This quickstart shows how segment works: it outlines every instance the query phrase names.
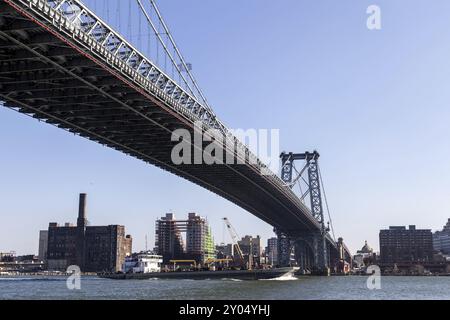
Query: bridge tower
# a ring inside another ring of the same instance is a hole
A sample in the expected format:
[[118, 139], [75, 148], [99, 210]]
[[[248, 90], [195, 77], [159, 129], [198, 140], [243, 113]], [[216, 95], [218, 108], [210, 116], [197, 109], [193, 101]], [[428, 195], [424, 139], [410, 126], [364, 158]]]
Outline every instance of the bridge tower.
[[[320, 155], [316, 150], [312, 152], [298, 153], [287, 153], [283, 152], [280, 156], [282, 164], [281, 174], [281, 178], [285, 184], [292, 188], [302, 180], [307, 183], [307, 190], [301, 193], [301, 198], [302, 202], [309, 194], [311, 212], [314, 218], [320, 223], [321, 227], [320, 231], [314, 233], [306, 234], [300, 238], [294, 238], [281, 230], [277, 230], [279, 261], [281, 266], [290, 266], [292, 250], [297, 250], [296, 255], [300, 263], [300, 267], [305, 268], [307, 267], [306, 261], [308, 260], [307, 252], [312, 250], [314, 257], [312, 264], [314, 269], [318, 272], [322, 273], [329, 269], [330, 265], [329, 256], [326, 240], [326, 235], [329, 229], [325, 224], [323, 209], [320, 176], [318, 162]], [[305, 164], [299, 172], [295, 167], [294, 162], [298, 160], [304, 160]], [[307, 171], [307, 178], [302, 177]], [[296, 176], [294, 179], [294, 169]]]

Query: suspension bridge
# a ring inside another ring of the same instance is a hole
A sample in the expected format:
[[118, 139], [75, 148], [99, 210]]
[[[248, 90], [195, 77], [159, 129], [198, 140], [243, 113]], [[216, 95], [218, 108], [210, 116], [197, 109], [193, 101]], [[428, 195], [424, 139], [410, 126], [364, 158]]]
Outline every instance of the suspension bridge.
[[[186, 62], [154, 0], [133, 2], [139, 13], [139, 32], [149, 32], [144, 38], [145, 47], [134, 44], [108, 22], [79, 0], [0, 0], [0, 100], [4, 106], [132, 156], [201, 186], [236, 204], [274, 227], [279, 239], [279, 261], [281, 265], [291, 264], [293, 252], [296, 262], [304, 269], [326, 270], [351, 257], [342, 240], [336, 241], [325, 220], [317, 152], [299, 154], [285, 153], [281, 154], [282, 168], [281, 178], [268, 171], [267, 166], [256, 156], [219, 120], [193, 76], [190, 64]], [[223, 152], [237, 160], [232, 164], [173, 164], [170, 153], [177, 143], [171, 140], [172, 131], [182, 128], [194, 133], [195, 123], [201, 123], [201, 130], [216, 129], [231, 148], [226, 148]], [[306, 183], [307, 189], [299, 195], [294, 192], [293, 186], [302, 181]], [[296, 171], [294, 163], [300, 161], [305, 162], [301, 170]], [[109, 1], [95, 1], [108, 7]], [[310, 202], [304, 201], [309, 194]]]

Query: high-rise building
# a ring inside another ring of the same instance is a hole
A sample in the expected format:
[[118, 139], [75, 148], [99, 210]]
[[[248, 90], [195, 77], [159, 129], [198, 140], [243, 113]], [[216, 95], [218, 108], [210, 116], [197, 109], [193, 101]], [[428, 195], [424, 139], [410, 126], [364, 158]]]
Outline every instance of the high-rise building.
[[47, 256], [48, 238], [48, 230], [41, 230], [39, 234], [39, 241], [38, 258], [39, 260], [44, 262], [45, 264], [47, 260]]
[[186, 254], [188, 259], [192, 259], [198, 262], [204, 262], [209, 259], [215, 258], [215, 252], [214, 241], [211, 232], [210, 228], [206, 219], [197, 215], [196, 213], [189, 213], [187, 222], [186, 231]]
[[184, 259], [184, 248], [180, 225], [175, 218], [174, 213], [167, 213], [166, 216], [161, 218], [156, 221], [155, 236], [155, 252], [159, 255], [163, 256], [163, 263], [168, 264], [170, 260], [177, 259]]
[[433, 246], [434, 250], [441, 252], [442, 254], [449, 255], [450, 253], [450, 218], [449, 218], [446, 225], [444, 226], [442, 231], [436, 231], [433, 235]]
[[433, 258], [433, 243], [431, 230], [417, 229], [414, 225], [410, 225], [408, 230], [403, 226], [392, 226], [385, 230], [381, 230], [379, 235], [380, 243], [380, 258], [382, 263], [412, 263], [431, 262]]
[[240, 248], [241, 248], [243, 255], [247, 257], [247, 260], [250, 255], [251, 255], [252, 259], [252, 263], [260, 264], [261, 252], [261, 239], [259, 235], [255, 237], [254, 237], [247, 235], [241, 239], [238, 243]]
[[274, 237], [273, 238], [269, 238], [267, 241], [267, 246], [265, 252], [268, 264], [273, 265], [277, 265], [278, 261], [278, 238]]
[[217, 256], [215, 248], [214, 239], [211, 229], [208, 225], [205, 235], [205, 239], [203, 256], [203, 260], [205, 261], [209, 259], [215, 259]]
[[223, 243], [219, 245], [216, 245], [216, 254], [218, 259], [224, 259], [233, 258], [234, 255], [233, 244], [225, 244]]
[[[176, 220], [173, 214], [170, 213], [156, 221], [156, 253], [163, 256], [163, 263], [167, 264], [172, 260], [177, 260], [181, 259], [194, 260], [198, 263], [202, 263], [211, 258], [215, 258], [215, 251], [214, 242], [210, 228], [206, 219], [190, 212], [187, 220]], [[182, 233], [186, 233], [186, 240], [185, 247], [183, 242]]]
[[113, 272], [120, 271], [126, 256], [132, 254], [132, 240], [131, 236], [125, 234], [125, 227], [117, 225], [103, 226], [89, 226], [86, 217], [86, 194], [80, 194], [79, 211], [76, 227], [68, 222], [63, 227], [54, 222], [49, 224], [47, 248], [47, 257], [48, 269], [53, 270], [66, 270], [69, 265], [78, 265], [83, 272]]

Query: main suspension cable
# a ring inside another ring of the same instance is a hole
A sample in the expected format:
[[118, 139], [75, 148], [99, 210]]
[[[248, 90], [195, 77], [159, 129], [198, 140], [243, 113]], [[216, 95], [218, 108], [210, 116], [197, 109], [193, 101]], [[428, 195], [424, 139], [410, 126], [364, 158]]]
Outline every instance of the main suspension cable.
[[[212, 112], [212, 109], [194, 77], [191, 72], [185, 60], [174, 39], [159, 10], [154, 0], [149, 0], [149, 1], [153, 8], [164, 29], [166, 34], [172, 45], [175, 52], [180, 60], [185, 71], [188, 75], [195, 88], [208, 109]], [[174, 66], [179, 70], [176, 65]], [[137, 1], [140, 2], [140, 0]], [[141, 8], [142, 10], [142, 5]]]
[[[182, 73], [174, 58], [167, 47], [158, 30], [154, 24], [151, 18], [147, 12], [141, 0], [136, 0], [137, 3], [140, 9], [146, 18], [163, 48], [166, 54], [165, 57], [168, 56], [177, 71], [180, 75], [184, 83], [192, 95], [197, 96], [187, 80]], [[162, 19], [162, 17], [157, 9], [156, 4], [150, 0], [150, 4], [151, 3], [158, 17], [160, 24], [161, 24], [170, 40], [170, 38], [173, 46], [174, 44], [173, 40], [170, 35], [167, 27]], [[199, 93], [196, 83], [194, 85]], [[185, 62], [183, 66], [187, 69]]]

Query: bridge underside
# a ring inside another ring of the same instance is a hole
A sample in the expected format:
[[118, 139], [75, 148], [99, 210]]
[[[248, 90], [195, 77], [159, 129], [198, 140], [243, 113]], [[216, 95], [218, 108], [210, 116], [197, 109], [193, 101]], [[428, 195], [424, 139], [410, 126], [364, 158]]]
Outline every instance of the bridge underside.
[[326, 274], [330, 271], [337, 274], [340, 266], [344, 261], [348, 261], [349, 255], [348, 249], [340, 242], [337, 243], [326, 234], [325, 237], [319, 232], [306, 232], [299, 236], [291, 236], [277, 231], [278, 240], [277, 259], [278, 266], [286, 267], [287, 266], [298, 266], [305, 273], [311, 272], [317, 274]]
[[233, 202], [276, 228], [296, 237], [319, 230], [320, 226], [289, 188], [280, 185], [273, 177], [261, 175], [258, 167], [254, 165], [174, 165], [171, 160], [171, 150], [177, 142], [171, 142], [172, 130], [183, 128], [193, 132], [193, 123], [161, 100], [138, 87], [117, 70], [111, 68], [94, 54], [79, 45], [70, 37], [61, 35], [53, 25], [35, 16], [27, 16], [30, 12], [20, 13], [5, 2], [0, 0], [0, 99], [5, 106], [91, 140], [142, 160], [197, 184]]

